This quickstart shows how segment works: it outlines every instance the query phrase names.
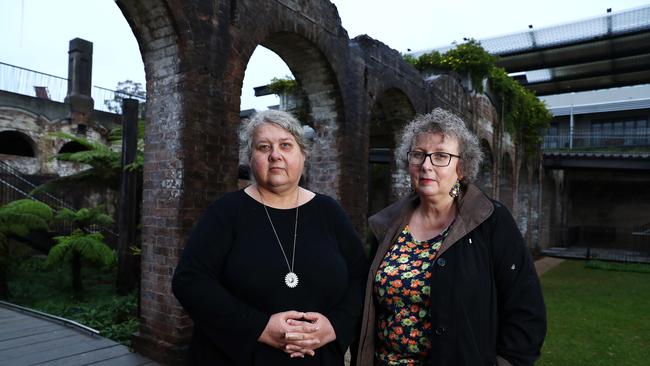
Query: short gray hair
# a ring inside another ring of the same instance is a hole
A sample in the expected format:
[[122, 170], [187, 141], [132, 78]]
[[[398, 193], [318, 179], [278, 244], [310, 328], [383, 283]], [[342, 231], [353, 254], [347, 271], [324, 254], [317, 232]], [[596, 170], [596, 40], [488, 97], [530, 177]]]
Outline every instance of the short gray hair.
[[278, 110], [266, 110], [257, 112], [249, 119], [242, 124], [239, 133], [240, 148], [243, 155], [246, 159], [246, 161], [250, 161], [252, 154], [253, 135], [258, 127], [265, 123], [271, 123], [279, 126], [290, 133], [295, 139], [304, 155], [308, 156], [308, 140], [305, 136], [305, 133], [302, 124], [291, 114], [287, 112]]
[[456, 115], [448, 111], [441, 108], [437, 108], [427, 114], [417, 116], [404, 127], [398, 141], [398, 145], [395, 152], [395, 156], [398, 167], [405, 169], [408, 167], [407, 154], [413, 147], [420, 136], [427, 133], [440, 134], [444, 136], [450, 136], [454, 137], [458, 140], [460, 160], [460, 170], [463, 177], [463, 183], [468, 183], [474, 181], [478, 174], [483, 155], [477, 138], [472, 132], [468, 130], [464, 121]]

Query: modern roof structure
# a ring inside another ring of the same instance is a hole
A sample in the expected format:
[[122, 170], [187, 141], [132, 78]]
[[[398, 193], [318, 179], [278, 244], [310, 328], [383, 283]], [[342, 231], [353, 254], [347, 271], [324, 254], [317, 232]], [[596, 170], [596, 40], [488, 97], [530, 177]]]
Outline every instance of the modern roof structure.
[[[481, 45], [489, 52], [499, 56], [498, 65], [504, 68], [524, 85], [539, 95], [546, 95], [650, 83], [650, 5], [638, 8], [617, 12], [609, 12], [605, 15], [564, 24], [537, 29], [506, 35], [480, 40]], [[444, 53], [453, 46], [432, 49]], [[414, 52], [415, 56], [432, 50]]]

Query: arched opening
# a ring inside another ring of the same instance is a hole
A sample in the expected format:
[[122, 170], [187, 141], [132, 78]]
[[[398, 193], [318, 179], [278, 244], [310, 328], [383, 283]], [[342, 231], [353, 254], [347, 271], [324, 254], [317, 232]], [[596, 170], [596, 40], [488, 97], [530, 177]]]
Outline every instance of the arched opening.
[[499, 185], [499, 199], [512, 213], [513, 205], [513, 167], [512, 160], [509, 154], [505, 153], [502, 158], [501, 170], [500, 174]]
[[75, 141], [71, 141], [66, 143], [65, 143], [58, 152], [59, 154], [66, 153], [72, 153], [89, 150], [87, 147]]
[[517, 180], [517, 200], [515, 218], [520, 231], [528, 243], [528, 234], [530, 215], [529, 217], [530, 198], [529, 169], [525, 161], [520, 168]]
[[404, 191], [409, 189], [409, 181], [404, 172], [398, 174], [395, 161], [394, 152], [396, 141], [396, 136], [407, 122], [412, 119], [415, 114], [415, 109], [406, 95], [400, 90], [396, 88], [390, 88], [380, 95], [376, 100], [371, 111], [369, 134], [369, 148], [368, 207], [368, 215], [372, 215], [389, 204]]
[[29, 136], [21, 132], [15, 131], [2, 131], [0, 134], [0, 154], [29, 157], [35, 157], [36, 155], [34, 146], [35, 144]]
[[487, 195], [491, 196], [494, 194], [493, 189], [493, 167], [494, 163], [492, 151], [491, 147], [489, 143], [486, 139], [481, 139], [480, 146], [484, 156], [484, 160], [480, 167], [476, 182], [477, 186], [483, 190]]
[[[288, 66], [281, 57], [274, 52], [263, 46], [257, 46], [249, 60], [244, 77], [240, 105], [240, 118], [243, 122], [257, 111], [272, 109], [287, 111], [295, 116], [301, 123], [306, 124], [307, 117], [304, 110], [304, 94]], [[238, 172], [239, 186], [244, 187], [251, 183], [253, 178], [249, 163], [240, 152]], [[279, 88], [271, 81], [275, 79], [282, 80], [284, 87]], [[306, 171], [301, 184], [306, 185]]]
[[[262, 46], [276, 54], [286, 65], [291, 74], [295, 79], [296, 89], [292, 96], [297, 103], [288, 103], [289, 109], [300, 119], [302, 123], [314, 129], [314, 137], [310, 157], [305, 169], [305, 178], [304, 185], [308, 188], [340, 199], [340, 182], [338, 178], [340, 174], [339, 147], [341, 136], [338, 131], [341, 120], [342, 106], [338, 82], [325, 55], [312, 42], [298, 34], [286, 32], [278, 32], [270, 35], [257, 46]], [[286, 75], [276, 75], [276, 77], [283, 77]], [[268, 68], [268, 64], [261, 66]]]

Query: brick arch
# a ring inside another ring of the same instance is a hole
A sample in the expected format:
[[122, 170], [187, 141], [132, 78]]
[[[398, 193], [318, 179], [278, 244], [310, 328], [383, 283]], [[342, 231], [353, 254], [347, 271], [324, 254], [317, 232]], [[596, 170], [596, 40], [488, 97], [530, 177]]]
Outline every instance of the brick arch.
[[[338, 184], [332, 184], [333, 173], [337, 178], [341, 173], [340, 162], [337, 157], [341, 142], [338, 134], [340, 122], [344, 120], [341, 92], [338, 82], [329, 62], [318, 46], [300, 34], [288, 32], [276, 32], [268, 36], [261, 44], [278, 55], [288, 66], [302, 91], [305, 99], [303, 104], [308, 120], [304, 121], [315, 129], [316, 134], [309, 159], [319, 164], [307, 164], [308, 187], [313, 190], [339, 198], [340, 194]], [[320, 169], [327, 165], [329, 169]]]
[[22, 132], [14, 130], [4, 130], [0, 132], [0, 154], [36, 158], [37, 154], [36, 144], [30, 136]]
[[509, 153], [505, 153], [502, 157], [502, 160], [499, 181], [499, 199], [512, 213], [513, 205], [513, 187], [514, 183], [513, 174], [513, 162], [511, 158]]
[[61, 147], [58, 152], [59, 154], [64, 153], [72, 153], [90, 150], [87, 147], [75, 141], [69, 141], [64, 143]]
[[[140, 329], [132, 339], [134, 348], [139, 352], [159, 361], [170, 364], [181, 364], [183, 357], [182, 347], [191, 334], [191, 322], [171, 294], [170, 277], [192, 223], [185, 216], [193, 204], [184, 192], [187, 185], [182, 179], [187, 162], [196, 158], [188, 150], [184, 139], [192, 117], [185, 101], [192, 98], [188, 92], [188, 74], [182, 67], [187, 64], [189, 49], [188, 17], [183, 14], [181, 6], [172, 4], [162, 0], [116, 0], [139, 45], [145, 71], [147, 98], [145, 121], [145, 155], [143, 171], [142, 242], [140, 291]], [[219, 189], [221, 182], [214, 185]], [[219, 165], [219, 156], [215, 159]]]
[[516, 209], [514, 213], [513, 213], [519, 229], [524, 237], [528, 239], [528, 232], [530, 216], [531, 199], [531, 187], [529, 179], [533, 176], [529, 176], [530, 171], [528, 166], [525, 162], [520, 165], [519, 172], [517, 179], [517, 192]]
[[398, 136], [405, 124], [415, 116], [415, 108], [409, 98], [400, 88], [390, 87], [379, 94], [374, 100], [375, 102], [370, 112], [369, 141], [370, 150], [369, 154], [368, 201], [368, 215], [372, 214], [392, 203], [399, 195], [410, 187], [410, 181], [405, 172], [399, 172], [394, 159], [394, 149], [396, 145]]
[[491, 196], [494, 195], [494, 182], [494, 158], [491, 146], [487, 139], [480, 139], [480, 148], [483, 153], [484, 157], [483, 162], [480, 167], [478, 177], [477, 175], [476, 185], [480, 187], [485, 193]]
[[183, 348], [191, 336], [192, 323], [171, 294], [170, 278], [190, 230], [196, 219], [208, 203], [224, 192], [236, 189], [238, 164], [236, 131], [239, 123], [240, 96], [245, 68], [256, 46], [265, 45], [284, 59], [306, 92], [312, 122], [322, 140], [320, 155], [313, 156], [324, 169], [320, 172], [312, 172], [312, 188], [340, 199], [356, 223], [364, 222], [360, 208], [365, 198], [357, 193], [364, 182], [365, 162], [358, 159], [364, 152], [364, 145], [359, 143], [361, 134], [357, 107], [352, 103], [346, 106], [343, 100], [358, 100], [354, 90], [344, 87], [360, 78], [350, 66], [349, 40], [334, 6], [328, 1], [292, 2], [272, 0], [224, 0], [193, 2], [168, 2], [160, 0], [117, 1], [138, 42], [144, 63], [147, 83], [147, 99], [142, 230], [141, 322], [140, 331], [133, 343], [137, 350], [157, 360], [172, 364], [182, 363]]

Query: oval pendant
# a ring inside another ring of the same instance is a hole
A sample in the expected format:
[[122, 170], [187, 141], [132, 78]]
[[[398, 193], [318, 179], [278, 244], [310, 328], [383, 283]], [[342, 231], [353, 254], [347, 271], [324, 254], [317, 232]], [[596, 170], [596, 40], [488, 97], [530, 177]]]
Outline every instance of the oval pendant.
[[299, 280], [298, 281], [298, 277], [294, 272], [290, 272], [286, 274], [285, 279], [285, 283], [289, 288], [293, 288], [297, 287]]

